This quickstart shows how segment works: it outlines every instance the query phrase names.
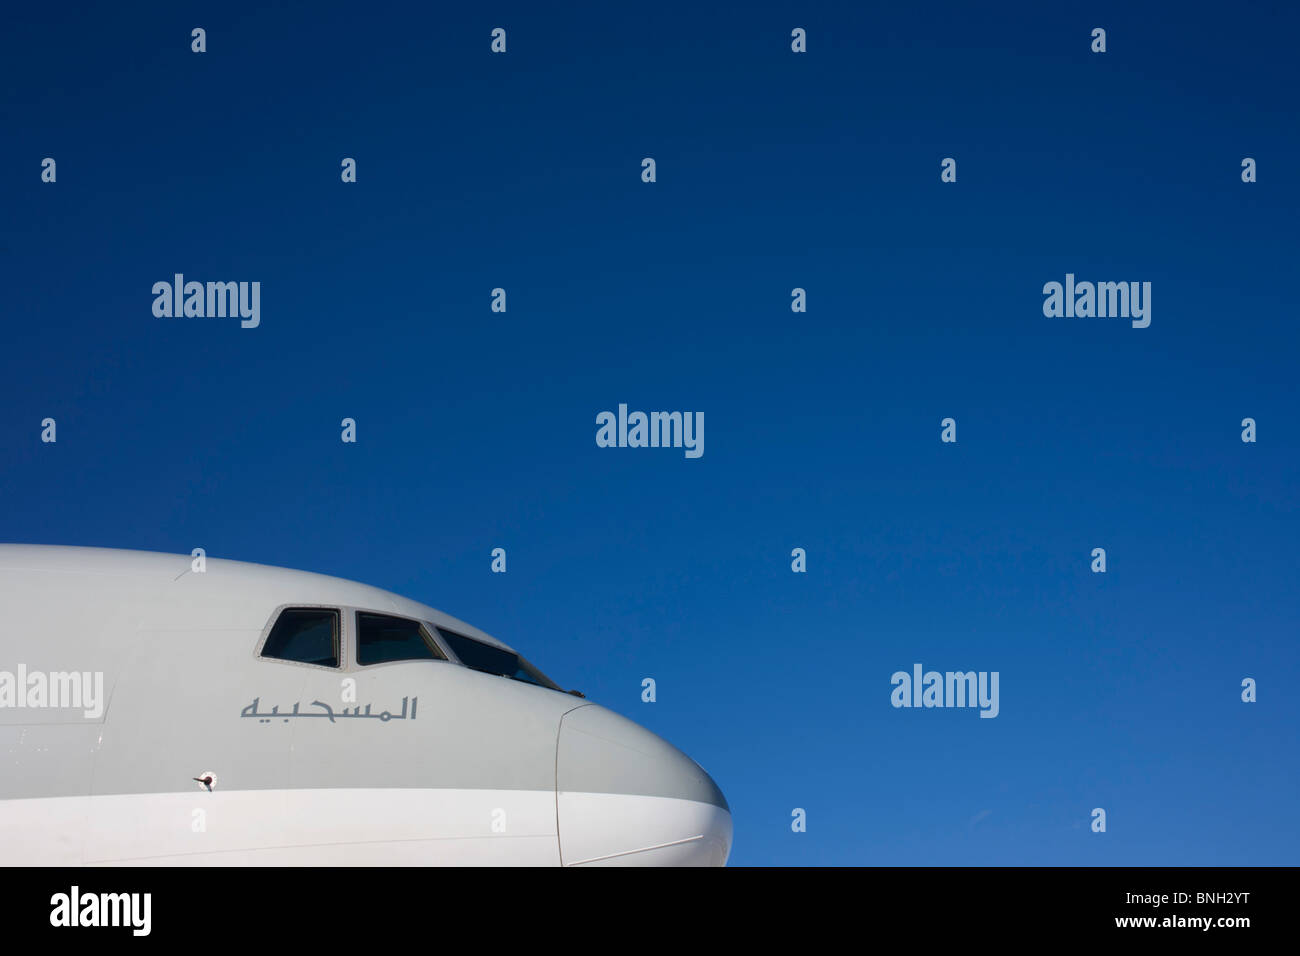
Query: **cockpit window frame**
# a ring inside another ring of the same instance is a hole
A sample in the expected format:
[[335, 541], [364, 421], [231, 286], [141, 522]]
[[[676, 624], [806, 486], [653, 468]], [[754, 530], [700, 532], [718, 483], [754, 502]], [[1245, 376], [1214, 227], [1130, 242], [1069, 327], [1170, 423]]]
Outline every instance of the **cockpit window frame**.
[[[337, 605], [293, 602], [280, 605], [274, 609], [254, 648], [254, 658], [259, 661], [275, 664], [296, 666], [337, 673], [348, 669], [348, 648], [346, 614], [345, 609]], [[330, 611], [334, 615], [335, 629], [335, 646], [338, 663], [334, 665], [326, 665], [275, 657], [265, 656], [263, 652], [271, 634], [285, 611]]]
[[[511, 648], [503, 646], [466, 634], [455, 628], [435, 624], [431, 622], [425, 622], [434, 632], [457, 664], [476, 673], [497, 677], [527, 686], [563, 693], [569, 693], [517, 651]], [[444, 630], [461, 639], [513, 655], [520, 661], [523, 666], [547, 682], [524, 681], [508, 675], [495, 674], [467, 665], [443, 638]]]
[[[386, 608], [306, 602], [288, 602], [275, 607], [252, 650], [254, 659], [261, 662], [294, 666], [335, 673], [353, 673], [398, 665], [449, 664], [471, 671], [558, 693], [568, 693], [515, 649], [464, 633], [459, 629]], [[335, 613], [338, 666], [323, 665], [264, 656], [263, 651], [272, 631], [283, 613], [290, 610], [327, 611]], [[362, 665], [359, 660], [359, 636], [357, 615], [361, 613], [373, 614], [418, 624], [427, 642], [442, 655], [442, 659], [389, 661]], [[542, 677], [548, 684], [525, 681], [503, 675], [493, 675], [465, 664], [441, 635], [444, 628], [460, 638], [513, 654], [529, 669]]]
[[[349, 661], [353, 669], [369, 671], [376, 668], [398, 665], [420, 665], [432, 663], [459, 663], [440, 639], [435, 628], [430, 623], [419, 618], [386, 610], [357, 607], [349, 607], [347, 611], [351, 620], [354, 635], [353, 648]], [[418, 625], [424, 638], [442, 657], [429, 660], [404, 660], [386, 661], [367, 664], [360, 663], [360, 625], [357, 617], [361, 614], [368, 614], [390, 618]]]

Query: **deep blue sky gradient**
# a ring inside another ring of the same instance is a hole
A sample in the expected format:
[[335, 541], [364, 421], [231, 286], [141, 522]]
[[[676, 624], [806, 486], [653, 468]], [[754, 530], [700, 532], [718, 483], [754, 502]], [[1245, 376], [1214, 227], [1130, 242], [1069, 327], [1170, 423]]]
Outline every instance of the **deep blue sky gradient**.
[[[654, 729], [695, 757], [719, 781], [735, 812], [734, 864], [1298, 864], [1300, 857], [1297, 347], [1297, 8], [1292, 4], [841, 4], [416, 6], [376, 2], [230, 10], [226, 3], [13, 8], [0, 43], [4, 119], [0, 174], [5, 301], [0, 354], [0, 540], [207, 553], [340, 575], [422, 599], [513, 643], [554, 678]], [[918, 661], [934, 670], [999, 670], [1002, 714], [891, 708], [889, 675]], [[595, 414], [618, 406], [705, 412], [705, 454], [596, 447]], [[261, 280], [263, 323], [153, 317], [151, 286], [178, 271], [195, 280]], [[1041, 287], [1070, 271], [1081, 279], [1152, 281], [1152, 323], [1043, 317]], [[509, 30], [509, 53], [488, 52], [494, 26]], [[1108, 53], [1088, 52], [1092, 27], [1108, 29]], [[790, 53], [792, 27], [809, 30], [809, 53]], [[1107, 548], [1109, 572], [1089, 573], [1091, 548]], [[1259, 160], [1259, 183], [1239, 181], [1243, 156]], [[207, 28], [208, 53], [190, 53], [191, 27]], [[358, 159], [358, 183], [339, 182], [342, 157]], [[360, 442], [341, 444], [339, 421], [356, 418]], [[43, 417], [58, 419], [58, 444], [38, 440]], [[958, 183], [939, 183], [944, 156], [958, 159]], [[509, 551], [508, 574], [488, 571], [495, 546]], [[790, 573], [793, 547], [808, 549], [808, 574]], [[1259, 681], [1259, 703], [1239, 701], [1244, 676]], [[958, 420], [958, 444], [938, 441], [945, 416]], [[58, 160], [58, 183], [39, 182], [43, 157]], [[808, 313], [789, 311], [793, 287], [808, 289]], [[658, 160], [658, 183], [640, 182], [642, 157]], [[1258, 444], [1239, 441], [1245, 416], [1258, 420]], [[508, 290], [508, 313], [488, 310], [495, 286]], [[790, 832], [793, 807], [808, 810], [808, 833]], [[1088, 829], [1095, 806], [1109, 811], [1105, 835]], [[640, 702], [644, 676], [658, 680], [658, 702]]]

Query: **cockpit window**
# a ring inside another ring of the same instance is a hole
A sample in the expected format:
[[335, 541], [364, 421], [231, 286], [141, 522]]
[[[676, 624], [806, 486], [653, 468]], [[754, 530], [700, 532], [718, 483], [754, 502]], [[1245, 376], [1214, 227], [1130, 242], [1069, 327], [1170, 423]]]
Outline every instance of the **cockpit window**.
[[505, 677], [555, 690], [561, 690], [557, 685], [515, 652], [496, 647], [441, 628], [437, 628], [439, 634], [464, 665], [477, 671]]
[[446, 660], [445, 655], [440, 651], [419, 622], [391, 616], [358, 611], [356, 616], [357, 622], [357, 660], [360, 665], [369, 665], [399, 661]]
[[339, 611], [332, 609], [308, 608], [289, 608], [282, 611], [266, 640], [261, 651], [261, 657], [331, 667], [339, 667]]

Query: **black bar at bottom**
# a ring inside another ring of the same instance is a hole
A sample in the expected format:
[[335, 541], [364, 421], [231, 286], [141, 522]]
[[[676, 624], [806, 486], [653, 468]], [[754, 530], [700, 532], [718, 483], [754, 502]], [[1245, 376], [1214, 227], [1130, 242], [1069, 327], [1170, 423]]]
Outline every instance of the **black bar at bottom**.
[[1070, 940], [1088, 937], [1183, 944], [1198, 937], [1220, 944], [1271, 937], [1294, 938], [1295, 868], [891, 868], [563, 871], [524, 869], [251, 869], [214, 867], [162, 869], [5, 869], [0, 914], [6, 941], [74, 935], [82, 945], [114, 937], [125, 943], [152, 938], [194, 946], [206, 955], [214, 945], [284, 940], [296, 946], [389, 945], [402, 938], [440, 947], [467, 933], [487, 944], [537, 945], [547, 940], [582, 947], [671, 945], [664, 933], [683, 934], [692, 944], [769, 945], [803, 937], [807, 945], [845, 933], [865, 943], [900, 937], [926, 947], [937, 941]]

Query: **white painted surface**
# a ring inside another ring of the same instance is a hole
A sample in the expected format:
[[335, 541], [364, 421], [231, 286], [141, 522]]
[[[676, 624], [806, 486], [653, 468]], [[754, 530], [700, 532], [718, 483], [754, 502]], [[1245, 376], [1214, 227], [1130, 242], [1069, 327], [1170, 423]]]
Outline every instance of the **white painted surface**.
[[[451, 865], [558, 865], [578, 865], [623, 866], [724, 865], [732, 843], [732, 815], [715, 805], [688, 800], [621, 794], [559, 793], [560, 841], [556, 832], [557, 795], [550, 791], [424, 789], [354, 789], [201, 792], [0, 800], [0, 865], [277, 865], [284, 866]], [[493, 832], [494, 820], [504, 832]]]
[[[169, 865], [559, 865], [554, 791], [419, 789], [348, 789], [201, 791], [195, 792], [0, 800], [0, 865], [158, 864]], [[505, 830], [493, 832], [494, 820]]]

